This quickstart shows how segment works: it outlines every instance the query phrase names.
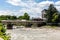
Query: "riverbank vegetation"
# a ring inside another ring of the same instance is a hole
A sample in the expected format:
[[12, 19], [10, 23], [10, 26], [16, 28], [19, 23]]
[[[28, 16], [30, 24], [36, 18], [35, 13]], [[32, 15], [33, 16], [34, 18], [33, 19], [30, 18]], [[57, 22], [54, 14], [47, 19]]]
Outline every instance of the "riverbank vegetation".
[[0, 25], [0, 38], [1, 38], [5, 40], [9, 40], [10, 38], [10, 36], [6, 34], [6, 30], [3, 26], [1, 22]]
[[2, 15], [0, 16], [0, 20], [18, 20], [16, 19], [20, 20], [24, 19], [25, 20], [29, 20], [30, 19], [30, 15], [29, 17], [28, 13], [24, 13], [24, 15], [22, 16], [17, 17], [17, 16], [6, 15]]
[[46, 16], [47, 21], [46, 19], [47, 24], [52, 25], [56, 25], [56, 26], [60, 25], [59, 22], [60, 24], [60, 13], [55, 7], [53, 4], [49, 4], [51, 5], [47, 8], [49, 9], [44, 9], [46, 13], [45, 18]]

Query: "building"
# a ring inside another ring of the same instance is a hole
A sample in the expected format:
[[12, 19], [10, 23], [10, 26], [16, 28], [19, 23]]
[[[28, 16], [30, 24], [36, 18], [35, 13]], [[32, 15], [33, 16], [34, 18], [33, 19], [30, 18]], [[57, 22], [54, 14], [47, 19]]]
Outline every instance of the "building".
[[46, 21], [47, 20], [46, 17], [46, 11], [48, 10], [45, 9], [43, 10], [42, 11], [42, 19]]

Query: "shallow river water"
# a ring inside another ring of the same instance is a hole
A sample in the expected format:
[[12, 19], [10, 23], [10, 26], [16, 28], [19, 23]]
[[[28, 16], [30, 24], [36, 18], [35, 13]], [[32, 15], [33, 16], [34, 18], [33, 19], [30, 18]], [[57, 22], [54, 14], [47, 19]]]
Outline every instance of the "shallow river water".
[[11, 39], [12, 40], [60, 40], [60, 30], [51, 29], [41, 28], [42, 29], [38, 28], [34, 29], [30, 28], [19, 28], [17, 29], [7, 30], [6, 33], [10, 33]]

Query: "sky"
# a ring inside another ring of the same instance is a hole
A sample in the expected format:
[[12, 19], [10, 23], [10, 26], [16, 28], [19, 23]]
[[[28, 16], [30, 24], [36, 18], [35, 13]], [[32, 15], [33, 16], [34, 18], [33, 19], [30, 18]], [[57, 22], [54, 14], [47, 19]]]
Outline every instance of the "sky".
[[41, 12], [43, 9], [47, 9], [50, 4], [54, 4], [54, 6], [58, 9], [56, 10], [60, 11], [60, 0], [0, 0], [0, 15], [8, 15], [21, 16], [26, 12], [32, 17], [30, 18], [34, 17], [39, 18], [37, 17], [41, 18], [42, 14]]

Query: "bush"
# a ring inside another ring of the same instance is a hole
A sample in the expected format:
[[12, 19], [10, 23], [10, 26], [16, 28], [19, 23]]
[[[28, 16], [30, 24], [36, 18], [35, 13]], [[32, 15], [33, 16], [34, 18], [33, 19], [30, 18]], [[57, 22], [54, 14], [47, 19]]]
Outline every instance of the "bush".
[[7, 30], [3, 27], [2, 26], [1, 32], [5, 33], [6, 31]]
[[0, 22], [0, 37], [4, 39], [5, 40], [9, 40], [10, 36], [5, 33], [6, 31], [6, 30]]

